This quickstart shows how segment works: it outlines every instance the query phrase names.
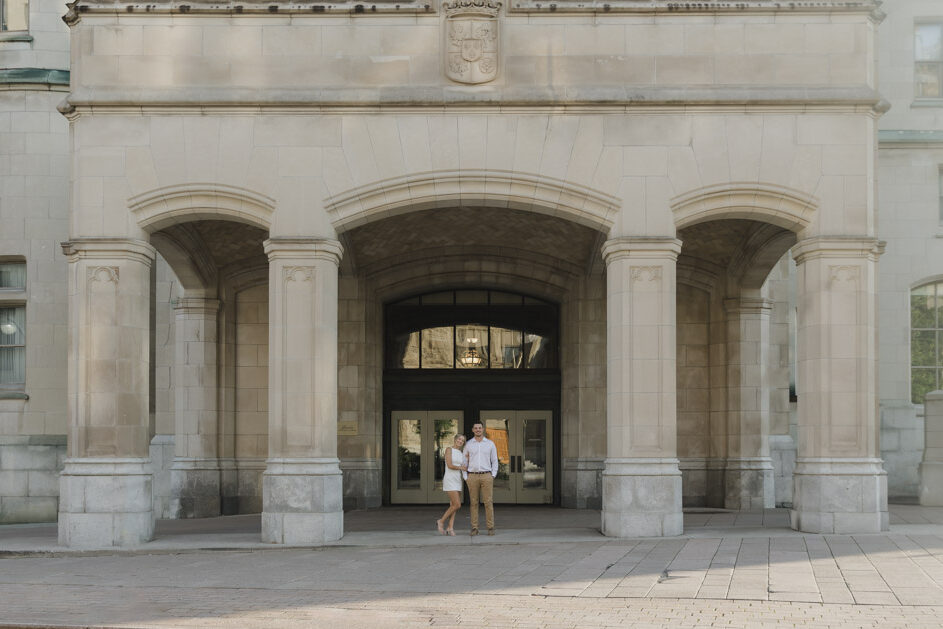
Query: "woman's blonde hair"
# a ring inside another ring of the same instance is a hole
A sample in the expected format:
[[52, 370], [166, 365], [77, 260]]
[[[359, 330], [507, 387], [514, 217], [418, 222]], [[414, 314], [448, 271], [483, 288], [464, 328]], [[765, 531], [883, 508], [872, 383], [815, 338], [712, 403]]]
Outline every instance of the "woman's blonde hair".
[[453, 438], [453, 444], [454, 442], [454, 441], [460, 438], [464, 441], [466, 440], [466, 436], [460, 433], [458, 434], [456, 434]]

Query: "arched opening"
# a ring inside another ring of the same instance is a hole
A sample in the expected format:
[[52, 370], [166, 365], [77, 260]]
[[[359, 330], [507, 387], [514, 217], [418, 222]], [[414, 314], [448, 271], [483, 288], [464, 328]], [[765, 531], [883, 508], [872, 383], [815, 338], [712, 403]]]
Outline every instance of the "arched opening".
[[346, 251], [340, 278], [339, 429], [338, 448], [345, 477], [345, 507], [441, 502], [446, 496], [436, 484], [441, 441], [458, 431], [469, 434], [473, 421], [482, 420], [499, 442], [501, 467], [495, 500], [512, 503], [532, 502], [598, 508], [601, 500], [597, 478], [605, 455], [605, 285], [600, 246], [605, 237], [601, 231], [556, 216], [505, 207], [477, 206], [436, 208], [403, 213], [352, 228], [340, 235]]

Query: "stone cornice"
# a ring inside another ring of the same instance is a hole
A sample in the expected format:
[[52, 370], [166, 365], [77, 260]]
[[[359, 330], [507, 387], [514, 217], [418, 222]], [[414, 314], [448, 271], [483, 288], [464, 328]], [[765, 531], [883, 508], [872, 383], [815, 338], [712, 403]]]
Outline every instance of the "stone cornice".
[[577, 114], [582, 108], [613, 113], [650, 109], [662, 112], [667, 107], [710, 109], [763, 108], [786, 111], [830, 108], [842, 112], [875, 113], [883, 101], [876, 91], [867, 87], [810, 88], [761, 86], [753, 87], [631, 87], [610, 85], [590, 87], [582, 86], [556, 87], [524, 86], [494, 87], [484, 90], [438, 86], [360, 88], [328, 87], [307, 89], [269, 88], [264, 90], [235, 88], [166, 88], [144, 89], [78, 88], [58, 110], [67, 116], [93, 111], [114, 110], [119, 113], [143, 113], [153, 110], [182, 109], [189, 113], [239, 109], [239, 113], [266, 112], [303, 113], [336, 110], [427, 109], [441, 107], [469, 108], [536, 109], [551, 107], [561, 112], [571, 110]]
[[852, 236], [818, 236], [800, 240], [792, 249], [792, 255], [798, 265], [810, 259], [821, 258], [852, 259], [857, 258], [875, 261], [883, 254], [885, 247], [885, 242], [873, 237], [865, 236], [858, 237]]
[[[203, 15], [207, 14], [230, 15], [348, 15], [433, 14], [437, 12], [437, 3], [432, 0], [406, 1], [388, 0], [321, 2], [281, 0], [254, 1], [236, 0], [221, 1], [199, 0], [160, 0], [145, 3], [132, 1], [77, 0], [67, 4], [68, 11], [62, 19], [70, 26], [79, 22], [82, 16], [99, 14], [114, 15]], [[632, 13], [651, 14], [747, 14], [765, 13], [788, 14], [819, 13], [865, 13], [877, 22], [883, 19], [877, 0], [516, 0], [509, 3], [508, 13], [543, 14], [590, 13], [603, 15]]]

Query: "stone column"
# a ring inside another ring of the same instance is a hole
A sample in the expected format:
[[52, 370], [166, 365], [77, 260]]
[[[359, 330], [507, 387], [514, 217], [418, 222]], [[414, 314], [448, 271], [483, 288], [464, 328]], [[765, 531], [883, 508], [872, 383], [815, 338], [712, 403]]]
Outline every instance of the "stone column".
[[923, 459], [920, 465], [919, 474], [920, 478], [918, 493], [920, 504], [926, 506], [943, 506], [943, 391], [934, 391], [927, 394], [925, 398], [925, 442]]
[[317, 544], [340, 539], [343, 534], [342, 475], [337, 454], [338, 320], [338, 268], [343, 249], [339, 242], [332, 240], [272, 238], [263, 244], [270, 261], [269, 306], [269, 457], [263, 479], [262, 539], [266, 542], [293, 544]]
[[60, 479], [59, 544], [72, 547], [96, 548], [139, 545], [153, 537], [152, 476], [149, 452], [149, 356], [150, 270], [156, 251], [144, 241], [115, 239], [78, 239], [62, 244], [69, 263], [68, 453]]
[[602, 530], [605, 535], [617, 537], [662, 536], [680, 535], [683, 531], [681, 475], [677, 455], [676, 414], [676, 262], [682, 243], [674, 238], [618, 238], [606, 242], [602, 250], [607, 267], [607, 455], [602, 483]]
[[792, 250], [798, 269], [798, 447], [791, 518], [793, 528], [804, 532], [825, 533], [880, 532], [888, 529], [886, 475], [879, 454], [879, 423], [877, 411], [876, 302], [877, 260], [883, 250], [883, 243], [871, 238], [815, 238], [800, 241]]
[[221, 515], [220, 468], [218, 457], [218, 413], [217, 320], [219, 301], [214, 298], [184, 296], [175, 305], [175, 328], [176, 352], [174, 385], [175, 405], [175, 456], [171, 469], [171, 518], [197, 518]]
[[767, 352], [769, 344], [769, 318], [771, 307], [769, 300], [752, 296], [724, 300], [726, 316], [727, 396], [728, 407], [727, 422], [727, 456], [725, 468], [725, 508], [742, 510], [774, 508], [773, 466], [769, 450], [769, 387], [767, 371]]

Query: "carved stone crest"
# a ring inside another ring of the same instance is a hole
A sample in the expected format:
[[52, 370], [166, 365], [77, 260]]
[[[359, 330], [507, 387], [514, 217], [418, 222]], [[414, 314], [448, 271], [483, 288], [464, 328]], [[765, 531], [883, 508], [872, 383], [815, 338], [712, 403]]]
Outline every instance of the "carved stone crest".
[[449, 79], [457, 82], [469, 84], [478, 84], [490, 81], [496, 77], [498, 62], [498, 22], [497, 17], [502, 4], [494, 0], [452, 0], [442, 4], [446, 17], [446, 73]]

